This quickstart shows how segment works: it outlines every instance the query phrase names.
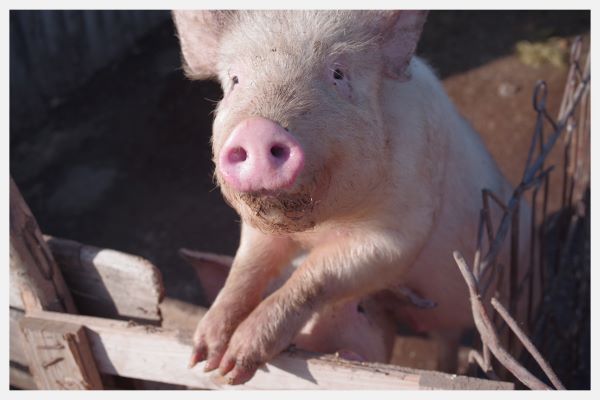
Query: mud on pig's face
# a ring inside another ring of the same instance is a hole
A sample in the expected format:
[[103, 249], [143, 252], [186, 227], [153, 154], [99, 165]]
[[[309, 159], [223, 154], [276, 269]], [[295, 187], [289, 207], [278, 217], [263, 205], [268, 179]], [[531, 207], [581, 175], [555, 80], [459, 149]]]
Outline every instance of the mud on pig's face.
[[182, 45], [186, 71], [192, 77], [216, 76], [221, 83], [224, 95], [216, 110], [212, 141], [216, 179], [226, 200], [237, 210], [243, 220], [266, 232], [279, 233], [304, 231], [327, 219], [352, 214], [386, 175], [389, 162], [388, 134], [383, 125], [379, 101], [380, 88], [384, 75], [394, 74], [382, 49], [385, 44], [385, 20], [390, 18], [390, 13], [356, 12], [273, 11], [269, 12], [200, 12], [196, 15], [174, 15]]

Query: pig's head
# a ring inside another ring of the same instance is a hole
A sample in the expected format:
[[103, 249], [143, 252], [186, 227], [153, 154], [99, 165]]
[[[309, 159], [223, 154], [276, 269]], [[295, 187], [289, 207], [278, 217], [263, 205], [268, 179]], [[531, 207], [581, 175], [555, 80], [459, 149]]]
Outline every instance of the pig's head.
[[212, 140], [216, 179], [226, 199], [248, 223], [264, 231], [273, 233], [296, 232], [308, 229], [327, 219], [348, 217], [368, 206], [371, 191], [388, 179], [390, 165], [389, 132], [383, 122], [380, 91], [384, 79], [406, 80], [410, 78], [408, 69], [426, 16], [424, 11], [174, 11], [174, 16], [181, 44], [186, 74], [195, 79], [218, 78], [225, 94], [216, 111]]

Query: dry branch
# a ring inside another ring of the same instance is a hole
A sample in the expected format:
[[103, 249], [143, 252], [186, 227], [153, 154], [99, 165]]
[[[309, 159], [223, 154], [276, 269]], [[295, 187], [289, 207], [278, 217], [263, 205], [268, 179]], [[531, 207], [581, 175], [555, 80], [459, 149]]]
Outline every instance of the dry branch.
[[546, 374], [556, 389], [564, 390], [565, 388], [550, 366], [526, 335], [518, 326], [516, 322], [498, 300], [492, 297], [491, 304], [506, 322], [525, 347], [538, 363], [542, 369]]
[[454, 251], [454, 258], [469, 288], [472, 311], [476, 327], [480, 334], [483, 344], [488, 347], [494, 356], [518, 379], [529, 388], [541, 390], [551, 389], [532, 374], [514, 359], [502, 346], [493, 325], [481, 300], [481, 297], [476, 284], [476, 280], [463, 257], [459, 252]]

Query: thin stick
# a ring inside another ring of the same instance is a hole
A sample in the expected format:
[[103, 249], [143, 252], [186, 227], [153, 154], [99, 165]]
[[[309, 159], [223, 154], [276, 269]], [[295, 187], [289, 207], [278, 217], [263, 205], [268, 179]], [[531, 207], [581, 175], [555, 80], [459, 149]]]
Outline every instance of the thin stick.
[[483, 345], [483, 359], [484, 363], [490, 367], [490, 369], [492, 368], [491, 363], [491, 359], [490, 350], [488, 346], [487, 345]]
[[[540, 277], [541, 285], [540, 289], [542, 294], [546, 286], [546, 272], [545, 268], [546, 264], [546, 240], [543, 229], [540, 229], [539, 232], [540, 244], [539, 248], [540, 268]], [[542, 210], [541, 221], [547, 221], [548, 203], [550, 187], [549, 175], [546, 175], [544, 182], [543, 197]]]
[[473, 269], [474, 275], [478, 278], [480, 275], [480, 264], [481, 252], [483, 237], [483, 230], [484, 226], [485, 214], [486, 213], [485, 209], [480, 209], [480, 215], [478, 229], [477, 238], [476, 251], [474, 257], [473, 265]]
[[[471, 364], [474, 360], [488, 377], [490, 379], [495, 380], [499, 380], [499, 378], [493, 370], [489, 358], [487, 359], [474, 349], [471, 349], [468, 354], [468, 360]], [[483, 346], [484, 350], [487, 349], [487, 346]], [[488, 352], [489, 355], [489, 349]]]
[[493, 223], [491, 219], [491, 215], [490, 210], [488, 196], [485, 189], [482, 190], [483, 211], [483, 215], [488, 236], [488, 242], [491, 246], [494, 236], [494, 232]]
[[537, 208], [536, 204], [537, 200], [537, 195], [539, 190], [539, 186], [534, 188], [532, 196], [532, 203], [530, 227], [530, 244], [529, 255], [530, 259], [529, 261], [528, 270], [526, 274], [529, 286], [527, 309], [527, 318], [529, 331], [532, 331], [533, 327], [533, 304], [534, 300], [533, 295], [534, 294], [535, 272], [536, 259], [535, 258], [536, 239], [537, 219], [536, 221], [537, 213]]
[[528, 351], [533, 357], [555, 387], [560, 390], [564, 390], [565, 388], [553, 370], [524, 332], [519, 327], [515, 320], [510, 315], [508, 312], [497, 299], [493, 298], [491, 300], [491, 304], [506, 322]]
[[[519, 265], [519, 217], [520, 215], [518, 202], [512, 216], [511, 229], [510, 258], [509, 279], [510, 284], [509, 289], [509, 300], [508, 298], [509, 309], [512, 314], [515, 314], [517, 310], [517, 302], [518, 298], [517, 294], [519, 275], [518, 277]], [[508, 350], [512, 349], [513, 345], [513, 336], [509, 332], [508, 339]]]
[[484, 196], [488, 196], [493, 199], [496, 203], [496, 204], [502, 208], [502, 210], [506, 212], [508, 210], [507, 206], [495, 193], [488, 189], [483, 189], [482, 192]]
[[454, 251], [454, 258], [469, 288], [472, 311], [476, 327], [480, 334], [483, 343], [488, 346], [493, 355], [497, 358], [500, 363], [505, 367], [519, 380], [525, 385], [531, 389], [544, 390], [550, 390], [551, 388], [533, 375], [516, 360], [502, 347], [491, 322], [481, 301], [481, 297], [477, 290], [476, 281], [467, 264], [460, 252]]
[[[487, 254], [482, 262], [481, 273], [485, 273], [491, 263], [494, 263], [501, 246], [508, 231], [509, 225], [520, 201], [523, 192], [532, 187], [539, 185], [554, 168], [554, 165], [536, 175], [532, 175], [527, 181], [523, 180], [515, 190], [507, 206], [499, 202], [498, 204], [505, 210], [501, 220], [500, 225], [493, 239]], [[486, 195], [484, 198], [492, 192], [485, 190]], [[484, 199], [484, 208], [487, 202]], [[497, 197], [492, 198], [497, 199]]]

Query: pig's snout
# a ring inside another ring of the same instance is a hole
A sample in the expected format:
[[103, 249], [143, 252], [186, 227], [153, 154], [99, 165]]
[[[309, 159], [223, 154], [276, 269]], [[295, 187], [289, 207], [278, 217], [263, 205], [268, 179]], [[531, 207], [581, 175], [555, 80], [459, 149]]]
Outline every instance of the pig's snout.
[[291, 188], [304, 165], [304, 152], [299, 142], [278, 123], [261, 117], [253, 117], [243, 121], [235, 127], [221, 149], [217, 167], [225, 182], [238, 192], [270, 191]]

